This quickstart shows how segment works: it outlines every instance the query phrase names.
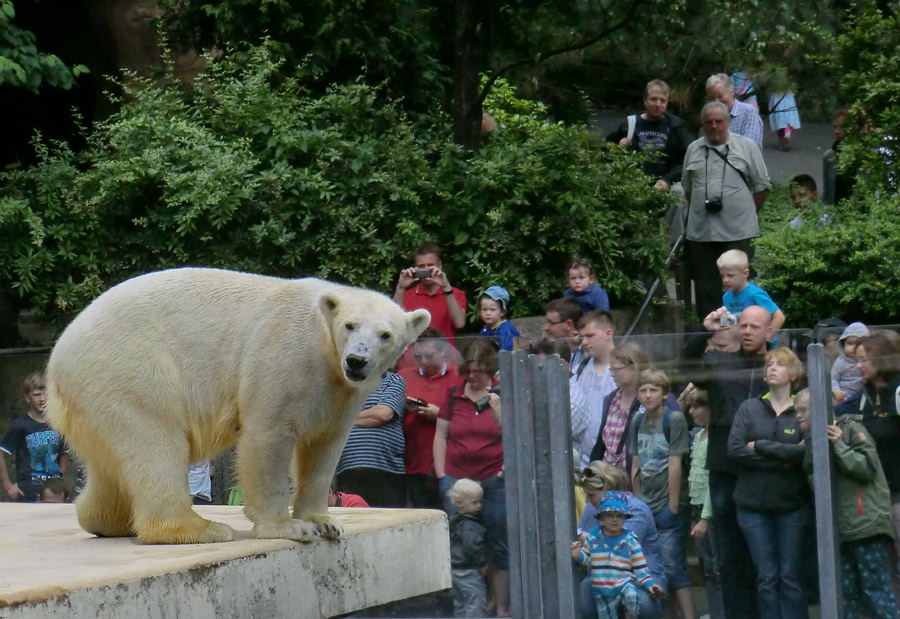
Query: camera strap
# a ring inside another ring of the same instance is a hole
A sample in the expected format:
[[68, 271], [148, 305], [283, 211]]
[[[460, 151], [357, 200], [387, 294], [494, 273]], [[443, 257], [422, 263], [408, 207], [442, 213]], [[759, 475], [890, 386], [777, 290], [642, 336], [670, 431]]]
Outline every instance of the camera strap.
[[708, 152], [711, 151], [719, 157], [738, 174], [743, 181], [747, 187], [751, 194], [753, 193], [751, 185], [745, 174], [731, 163], [727, 156], [721, 153], [718, 149], [707, 146], [705, 146]]

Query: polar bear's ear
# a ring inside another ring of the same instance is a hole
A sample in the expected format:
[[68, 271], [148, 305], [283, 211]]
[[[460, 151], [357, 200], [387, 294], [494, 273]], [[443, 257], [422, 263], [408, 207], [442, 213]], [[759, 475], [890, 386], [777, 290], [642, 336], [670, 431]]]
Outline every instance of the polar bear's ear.
[[321, 295], [319, 299], [319, 307], [324, 316], [330, 319], [338, 312], [340, 302], [337, 296], [330, 292], [326, 292]]
[[414, 337], [416, 337], [426, 329], [430, 323], [431, 319], [431, 315], [426, 309], [419, 309], [412, 312], [408, 313], [409, 323], [414, 333]]

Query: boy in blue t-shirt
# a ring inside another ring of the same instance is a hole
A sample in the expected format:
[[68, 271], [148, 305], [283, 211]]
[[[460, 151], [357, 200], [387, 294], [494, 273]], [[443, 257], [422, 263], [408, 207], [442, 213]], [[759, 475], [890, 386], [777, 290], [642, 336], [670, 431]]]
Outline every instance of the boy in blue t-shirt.
[[766, 292], [754, 284], [748, 281], [749, 273], [749, 261], [746, 253], [739, 250], [728, 250], [718, 258], [717, 263], [725, 291], [723, 295], [723, 305], [731, 315], [739, 316], [745, 308], [755, 305], [762, 307], [771, 313], [772, 319], [770, 329], [770, 337], [776, 333], [784, 325], [785, 317], [783, 313]]
[[478, 336], [492, 338], [499, 345], [499, 349], [511, 351], [515, 348], [515, 338], [520, 337], [520, 333], [512, 323], [506, 319], [507, 309], [510, 297], [508, 291], [503, 287], [495, 285], [489, 287], [479, 296], [478, 303], [480, 316], [484, 323], [484, 325]]

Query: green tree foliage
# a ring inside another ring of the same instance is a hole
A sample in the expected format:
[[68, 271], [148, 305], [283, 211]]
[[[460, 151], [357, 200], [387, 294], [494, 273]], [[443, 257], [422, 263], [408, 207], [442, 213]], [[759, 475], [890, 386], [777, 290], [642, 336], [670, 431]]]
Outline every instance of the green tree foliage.
[[[734, 0], [712, 3], [695, 0], [586, 0], [570, 1], [508, 0], [432, 2], [424, 0], [369, 0], [305, 2], [298, 0], [194, 2], [159, 0], [165, 11], [163, 26], [177, 41], [208, 49], [239, 51], [269, 35], [293, 63], [306, 58], [320, 74], [319, 87], [350, 81], [363, 72], [369, 84], [387, 83], [385, 94], [402, 99], [408, 113], [442, 107], [453, 116], [458, 143], [478, 146], [479, 104], [498, 76], [515, 85], [520, 95], [545, 102], [556, 119], [586, 120], [591, 106], [639, 107], [643, 85], [651, 79], [663, 78], [673, 86], [671, 108], [693, 119], [704, 97], [702, 84], [712, 72], [745, 70], [754, 78], [763, 108], [770, 92], [798, 91], [805, 113], [834, 107], [833, 86], [808, 57], [825, 52], [824, 41], [838, 26], [842, 0], [802, 3], [779, 0]], [[484, 92], [477, 92], [479, 73], [489, 76]]]
[[239, 59], [210, 60], [209, 72], [184, 88], [174, 80], [151, 82], [130, 76], [119, 112], [88, 134], [86, 148], [76, 154], [64, 144], [36, 144], [40, 162], [33, 168], [6, 174], [0, 209], [0, 277], [44, 315], [62, 321], [103, 290], [129, 276], [156, 269], [186, 265], [220, 267], [293, 277], [310, 275], [391, 291], [400, 269], [409, 266], [414, 245], [430, 239], [446, 248], [446, 262], [456, 285], [475, 292], [492, 283], [503, 283], [516, 298], [517, 313], [538, 312], [545, 300], [562, 295], [565, 265], [575, 256], [592, 258], [600, 282], [623, 301], [639, 301], [635, 276], [660, 272], [666, 248], [659, 219], [669, 197], [650, 188], [635, 157], [601, 144], [584, 126], [549, 123], [540, 105], [517, 99], [509, 86], [501, 82], [487, 104], [502, 126], [482, 150], [469, 155], [453, 143], [449, 122], [441, 116], [411, 120], [397, 104], [384, 101], [380, 89], [360, 83], [334, 86], [328, 95], [311, 94], [305, 86], [310, 76], [303, 70], [287, 73], [266, 45]]
[[[881, 10], [872, 2], [851, 20], [843, 34], [831, 40], [835, 53], [821, 59], [829, 69], [842, 77], [843, 95], [850, 104], [850, 119], [843, 127], [845, 135], [839, 154], [839, 163], [844, 172], [857, 175], [857, 182], [850, 198], [826, 209], [814, 206], [804, 212], [805, 223], [798, 232], [783, 228], [763, 237], [759, 244], [756, 265], [762, 276], [762, 286], [784, 305], [788, 323], [808, 326], [824, 315], [836, 315], [848, 320], [862, 320], [874, 323], [894, 323], [900, 315], [900, 197], [897, 192], [900, 179], [900, 94], [896, 81], [897, 69], [900, 65], [900, 24], [895, 13]], [[831, 217], [828, 226], [818, 224], [823, 211]]]
[[31, 32], [18, 28], [13, 22], [15, 15], [15, 9], [12, 0], [0, 0], [0, 85], [8, 85], [18, 87], [24, 87], [33, 92], [37, 92], [42, 83], [67, 89], [73, 86], [78, 75], [88, 71], [83, 64], [70, 69], [55, 55], [42, 53], [37, 49], [35, 37]]
[[204, 1], [159, 0], [158, 5], [164, 12], [161, 24], [174, 42], [206, 50], [215, 48], [240, 55], [256, 45], [265, 37], [276, 47], [290, 65], [304, 64], [314, 79], [306, 85], [313, 91], [322, 92], [334, 83], [354, 82], [362, 74], [371, 85], [389, 83], [383, 94], [406, 99], [408, 108], [417, 111], [432, 109], [439, 104], [449, 83], [449, 68], [441, 63], [440, 35], [453, 31], [437, 16], [439, 11], [433, 3], [414, 0], [322, 0], [315, 2], [296, 0], [250, 0]]
[[809, 57], [827, 51], [826, 40], [838, 27], [841, 10], [837, 0], [826, 0], [814, 4], [768, 0], [731, 0], [713, 3], [696, 0], [668, 0], [657, 2], [646, 2], [626, 27], [580, 53], [560, 57], [516, 74], [516, 82], [523, 85], [522, 94], [556, 102], [554, 111], [578, 106], [583, 96], [607, 106], [639, 106], [644, 86], [650, 79], [663, 78], [672, 88], [669, 107], [693, 120], [705, 100], [704, 85], [709, 74], [745, 70], [754, 79], [760, 104], [765, 110], [770, 92], [796, 91], [800, 96], [805, 113], [831, 108], [834, 104], [830, 80]]

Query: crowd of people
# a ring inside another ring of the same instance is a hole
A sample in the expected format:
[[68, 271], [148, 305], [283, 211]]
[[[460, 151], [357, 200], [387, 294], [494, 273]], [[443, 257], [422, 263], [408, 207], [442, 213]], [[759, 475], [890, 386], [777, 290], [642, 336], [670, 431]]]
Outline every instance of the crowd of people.
[[[771, 189], [761, 149], [763, 124], [755, 107], [736, 98], [732, 77], [717, 73], [705, 83], [710, 101], [700, 111], [705, 135], [691, 142], [684, 122], [667, 110], [668, 86], [658, 79], [646, 84], [643, 113], [629, 116], [612, 138], [620, 147], [650, 153], [643, 166], [653, 187], [683, 195], [682, 205], [669, 221], [686, 238], [685, 261], [702, 325], [687, 337], [681, 360], [659, 368], [636, 341], [617, 342], [610, 304], [589, 260], [577, 257], [566, 267], [559, 296], [544, 305], [543, 339], [526, 341], [509, 318], [512, 299], [500, 281], [479, 294], [476, 305], [482, 327], [477, 338], [457, 338], [466, 325], [467, 294], [450, 283], [438, 246], [426, 242], [416, 248], [412, 266], [400, 272], [393, 297], [405, 310], [428, 309], [432, 322], [366, 400], [339, 459], [329, 505], [442, 509], [449, 515], [454, 606], [457, 616], [510, 615], [509, 563], [498, 351], [525, 348], [538, 355], [557, 355], [570, 365], [570, 420], [577, 490], [573, 500], [579, 525], [578, 538], [570, 541], [573, 561], [585, 571], [579, 599], [583, 617], [697, 617], [687, 558], [691, 543], [703, 565], [710, 618], [804, 619], [815, 592], [809, 566], [814, 557], [809, 391], [803, 390], [802, 350], [776, 338], [786, 316], [766, 292], [749, 281], [758, 212]], [[833, 358], [831, 392], [838, 420], [827, 431], [836, 462], [844, 605], [847, 616], [898, 617], [891, 581], [900, 555], [892, 542], [900, 536], [900, 339], [894, 333], [832, 320], [817, 327], [813, 335]], [[10, 479], [6, 457], [0, 457], [0, 483], [11, 500], [65, 500], [66, 448], [44, 417], [45, 384], [39, 374], [24, 383], [28, 412], [14, 422], [0, 447], [16, 461], [16, 482]], [[192, 466], [189, 486], [197, 504], [211, 501], [209, 461]], [[791, 186], [799, 209], [818, 196], [815, 182], [804, 174]]]
[[[580, 603], [584, 617], [615, 617], [620, 606], [628, 615], [697, 617], [687, 557], [692, 544], [703, 565], [709, 617], [806, 617], [817, 592], [810, 567], [815, 558], [807, 391], [796, 392], [804, 384], [802, 351], [785, 331], [777, 337], [786, 316], [768, 294], [750, 281], [749, 255], [731, 247], [713, 259], [719, 284], [715, 306], [686, 341], [682, 357], [661, 371], [635, 339], [616, 344], [614, 317], [608, 312], [608, 296], [599, 293], [589, 260], [575, 260], [567, 267], [565, 295], [546, 303], [543, 339], [531, 342], [514, 335], [511, 345], [539, 355], [557, 355], [570, 364], [570, 420], [578, 491], [573, 499], [580, 526], [578, 539], [572, 541], [573, 561], [586, 568]], [[510, 608], [503, 463], [501, 386], [497, 374], [497, 352], [510, 345], [497, 331], [466, 339], [429, 327], [397, 370], [406, 383], [406, 406], [395, 408], [395, 422], [404, 425], [407, 506], [443, 508], [451, 517], [454, 594], [458, 616], [506, 615]], [[899, 417], [895, 416], [900, 385], [900, 339], [892, 333], [829, 319], [809, 334], [832, 356], [832, 399], [840, 418], [828, 431], [835, 454], [870, 472], [862, 476], [839, 467], [838, 502], [849, 504], [857, 494], [873, 504], [872, 512], [842, 511], [845, 605], [850, 616], [895, 616], [897, 612], [889, 577], [897, 572], [897, 554], [888, 550], [900, 531], [900, 510], [892, 511], [892, 485], [900, 482]], [[408, 281], [404, 309], [438, 308], [433, 325], [444, 319], [457, 299], [435, 246], [425, 243], [417, 249], [416, 264], [429, 264], [431, 277]], [[494, 286], [479, 298], [480, 316], [487, 326], [486, 307], [505, 320], [510, 298], [504, 289]]]

